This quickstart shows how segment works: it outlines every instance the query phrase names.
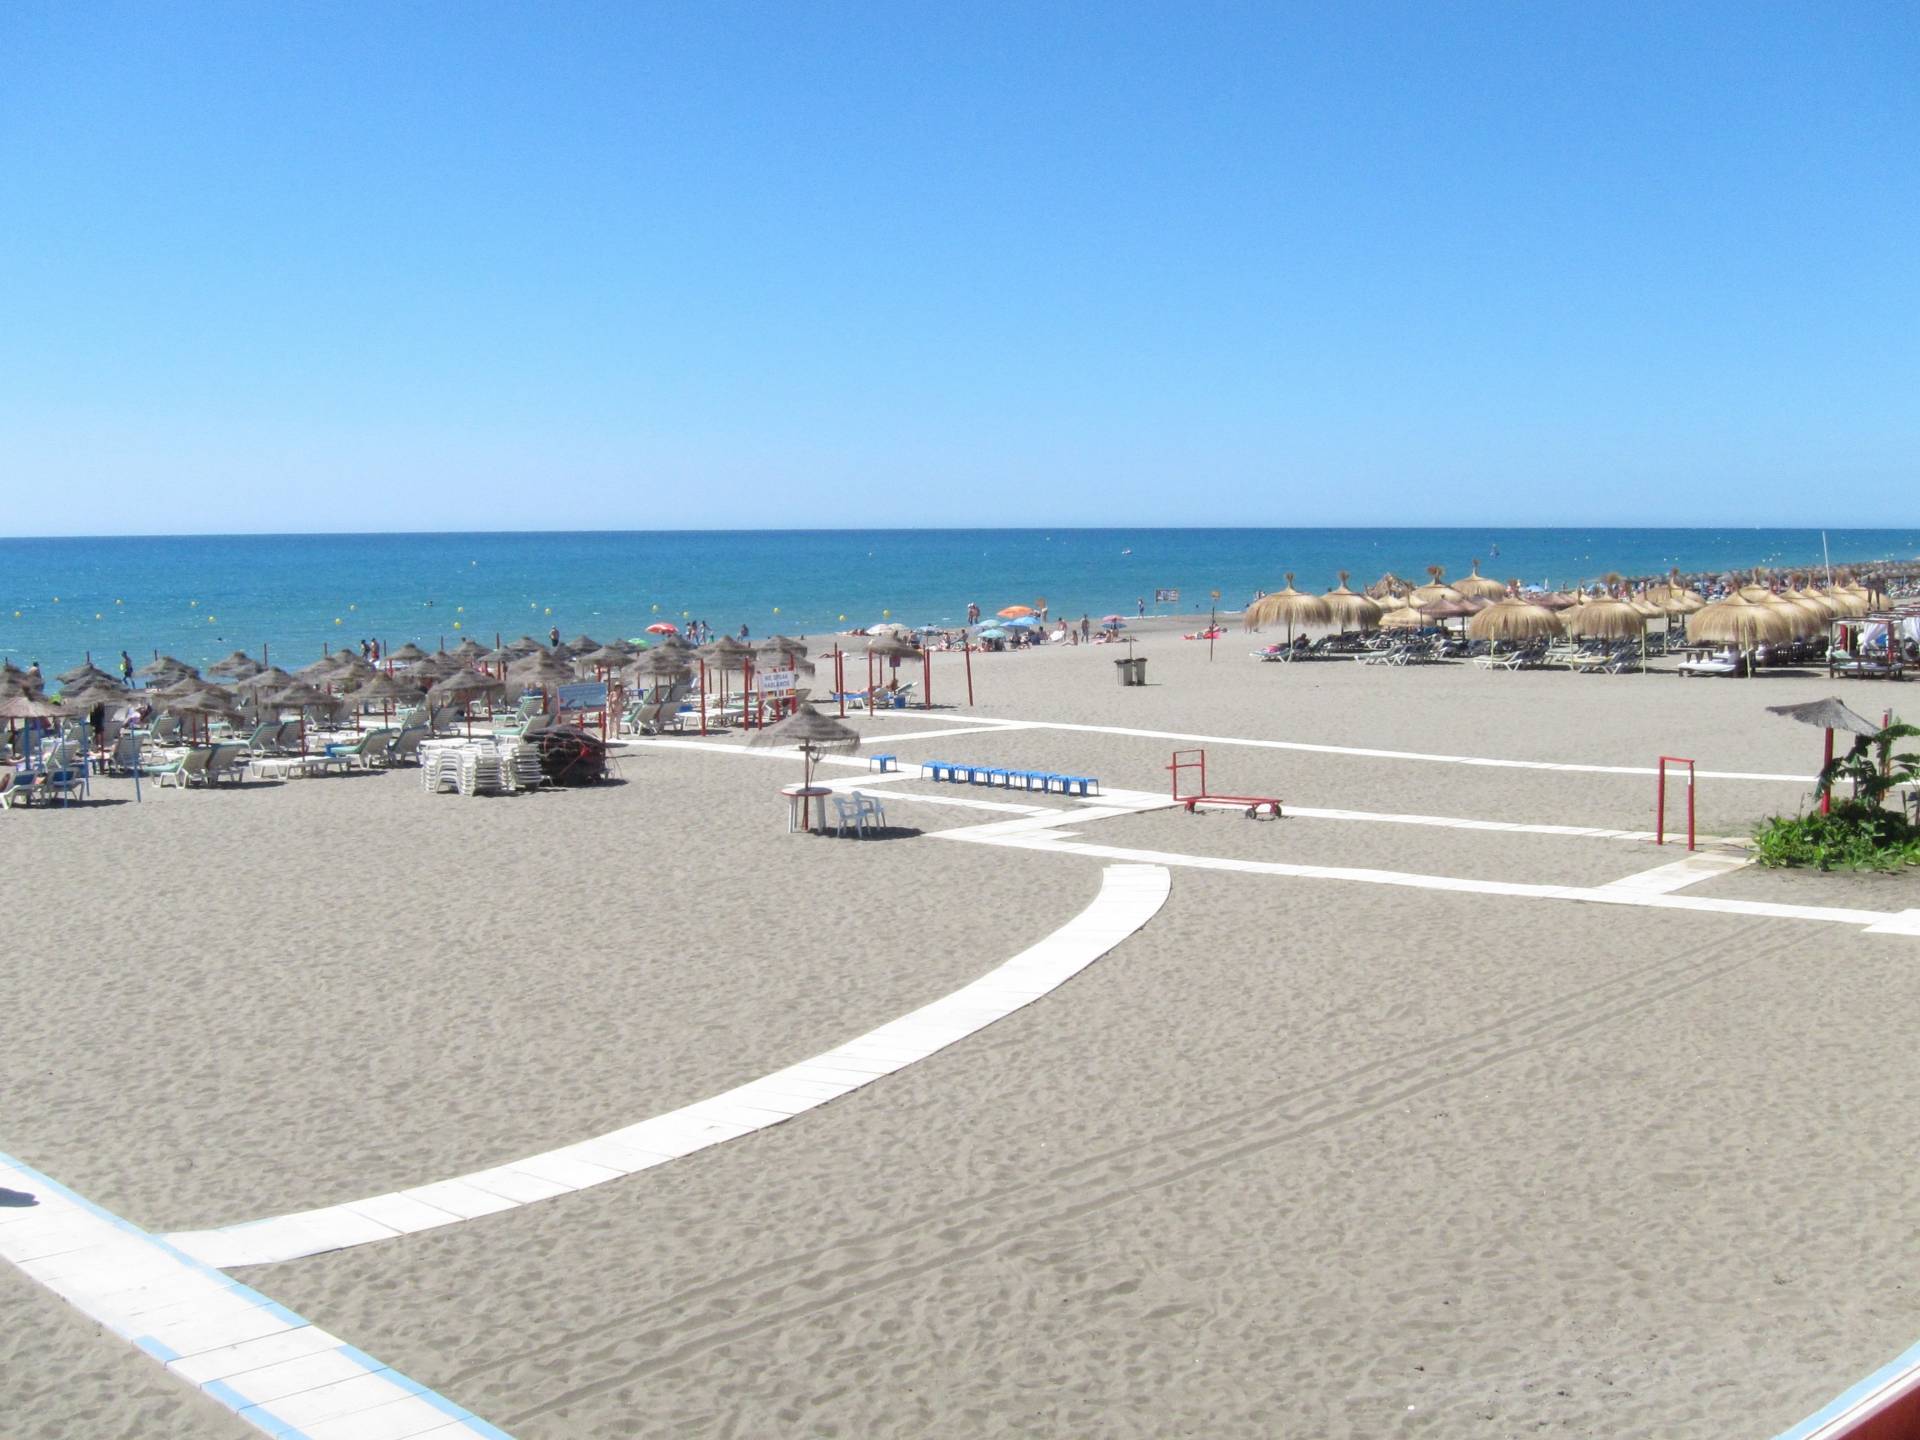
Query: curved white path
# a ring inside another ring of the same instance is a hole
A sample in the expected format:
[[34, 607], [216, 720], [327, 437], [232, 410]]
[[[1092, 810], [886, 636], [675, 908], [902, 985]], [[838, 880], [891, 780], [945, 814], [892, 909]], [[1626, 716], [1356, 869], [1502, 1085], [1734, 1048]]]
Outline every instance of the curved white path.
[[195, 1260], [220, 1269], [284, 1261], [430, 1229], [601, 1184], [788, 1120], [941, 1050], [1048, 994], [1134, 933], [1158, 912], [1170, 892], [1170, 871], [1161, 865], [1122, 863], [1105, 867], [1100, 891], [1085, 909], [1056, 931], [969, 985], [835, 1049], [695, 1104], [601, 1136], [483, 1171], [362, 1200], [215, 1229], [169, 1234], [163, 1240]]

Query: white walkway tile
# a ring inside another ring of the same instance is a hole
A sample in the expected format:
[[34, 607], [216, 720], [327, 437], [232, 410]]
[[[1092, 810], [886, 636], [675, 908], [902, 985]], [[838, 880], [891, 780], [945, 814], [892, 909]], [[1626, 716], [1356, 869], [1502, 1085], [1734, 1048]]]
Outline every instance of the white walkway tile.
[[[0, 1154], [0, 1186], [32, 1198], [33, 1204], [9, 1207], [0, 1235], [0, 1257], [11, 1261], [105, 1329], [125, 1339], [160, 1363], [180, 1383], [196, 1387], [266, 1435], [324, 1440], [403, 1440], [428, 1435], [505, 1438], [502, 1431], [317, 1327], [260, 1293], [197, 1261], [10, 1157]], [[373, 1236], [359, 1226], [314, 1224], [310, 1215], [301, 1233]], [[56, 1238], [60, 1244], [81, 1240], [56, 1263], [45, 1247]]]
[[[225, 1267], [296, 1258], [499, 1212], [598, 1184], [779, 1124], [916, 1063], [1056, 989], [1144, 925], [1163, 905], [1171, 887], [1168, 871], [1155, 865], [1123, 864], [1107, 867], [1094, 902], [1064, 926], [966, 987], [829, 1051], [713, 1097], [619, 1130], [501, 1166], [383, 1196], [218, 1229], [170, 1234], [167, 1242], [206, 1264]], [[1071, 810], [1038, 815], [1043, 824]]]

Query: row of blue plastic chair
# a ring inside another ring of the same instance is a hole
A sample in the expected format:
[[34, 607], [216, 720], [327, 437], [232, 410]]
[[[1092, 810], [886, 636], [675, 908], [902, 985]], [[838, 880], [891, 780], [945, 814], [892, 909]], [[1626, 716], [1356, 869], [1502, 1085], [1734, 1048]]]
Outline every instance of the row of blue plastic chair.
[[1100, 782], [1094, 777], [927, 760], [920, 765], [920, 778], [1002, 788], [1086, 796], [1100, 794]]

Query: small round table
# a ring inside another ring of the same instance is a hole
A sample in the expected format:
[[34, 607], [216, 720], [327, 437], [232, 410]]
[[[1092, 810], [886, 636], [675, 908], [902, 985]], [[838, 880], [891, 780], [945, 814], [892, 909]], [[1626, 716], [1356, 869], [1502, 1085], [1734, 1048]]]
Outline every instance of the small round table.
[[[826, 824], [824, 808], [825, 797], [833, 793], [831, 787], [820, 785], [792, 785], [782, 788], [781, 793], [788, 801], [788, 823], [789, 833], [805, 831], [810, 828], [824, 829]], [[811, 800], [811, 828], [809, 825], [808, 804]]]

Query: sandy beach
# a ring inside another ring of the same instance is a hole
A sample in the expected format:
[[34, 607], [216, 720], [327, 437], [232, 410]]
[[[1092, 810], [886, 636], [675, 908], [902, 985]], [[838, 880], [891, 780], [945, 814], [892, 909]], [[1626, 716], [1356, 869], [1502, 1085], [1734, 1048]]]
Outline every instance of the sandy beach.
[[[1728, 870], [1671, 892], [1726, 909], [1599, 901], [1590, 893], [1685, 857], [1651, 843], [1655, 757], [1695, 758], [1701, 833], [1723, 838], [1806, 802], [1820, 736], [1762, 708], [1836, 693], [1867, 714], [1907, 706], [1907, 688], [1792, 675], [1740, 681], [1253, 661], [1238, 631], [1208, 650], [1169, 624], [1141, 628], [1149, 685], [1117, 686], [1111, 645], [976, 656], [970, 709], [958, 654], [934, 657], [936, 709], [851, 718], [868, 743], [825, 777], [864, 778], [867, 752], [896, 753], [909, 775], [878, 778], [890, 828], [876, 841], [788, 834], [778, 790], [800, 766], [728, 735], [652, 739], [622, 749], [615, 785], [499, 800], [427, 795], [412, 770], [181, 792], [5, 818], [0, 844], [18, 901], [0, 987], [1, 1148], [151, 1232], [196, 1232], [421, 1185], [618, 1129], [807, 1059], [965, 986], [1086, 910], [1111, 863], [1160, 864], [1172, 877], [1165, 907], [1073, 980], [952, 1046], [794, 1119], [624, 1178], [416, 1234], [237, 1271], [237, 1278], [523, 1440], [640, 1435], [1771, 1436], [1920, 1338], [1920, 1307], [1904, 1277], [1920, 1203], [1895, 1142], [1920, 1074], [1897, 1017], [1920, 999], [1919, 939], [1765, 907], [1894, 913], [1920, 908], [1920, 878]], [[0, 1406], [34, 1436], [255, 1434], [11, 1272]], [[1285, 799], [1281, 822], [1150, 807], [1173, 749], [1206, 746], [1214, 789]], [[1114, 804], [937, 784], [914, 773], [929, 758], [1097, 775]], [[976, 801], [1059, 813], [1029, 849], [966, 834], [1020, 816]]]

